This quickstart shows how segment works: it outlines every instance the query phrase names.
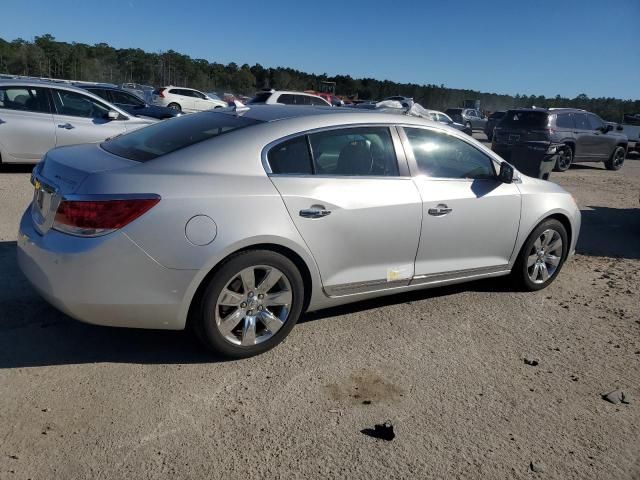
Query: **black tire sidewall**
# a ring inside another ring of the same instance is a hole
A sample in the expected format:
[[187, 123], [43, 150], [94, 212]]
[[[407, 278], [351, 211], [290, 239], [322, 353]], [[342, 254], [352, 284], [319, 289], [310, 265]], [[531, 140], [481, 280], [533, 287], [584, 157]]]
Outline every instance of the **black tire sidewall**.
[[[168, 105], [168, 108], [170, 108], [176, 111], [180, 112], [182, 111], [181, 106], [177, 103], [173, 102]], [[175, 105], [175, 107], [171, 106], [174, 105]]]
[[[219, 269], [211, 279], [205, 290], [202, 300], [196, 327], [198, 336], [205, 346], [215, 353], [224, 357], [237, 359], [250, 357], [267, 351], [279, 344], [290, 332], [301, 315], [304, 302], [304, 283], [301, 275], [294, 263], [282, 254], [268, 250], [252, 250], [241, 252], [229, 258]], [[293, 299], [289, 316], [286, 322], [276, 334], [268, 340], [252, 347], [240, 347], [227, 341], [218, 330], [215, 319], [215, 308], [219, 294], [231, 277], [244, 269], [256, 265], [264, 265], [276, 267], [286, 275], [291, 285]]]
[[566, 167], [564, 166], [560, 167], [557, 160], [555, 166], [554, 171], [559, 172], [564, 172], [568, 170], [569, 170], [573, 161], [573, 152], [571, 148], [572, 147], [566, 146], [564, 150], [564, 156], [568, 155], [569, 159], [568, 163]]
[[[535, 291], [543, 289], [550, 285], [559, 274], [567, 257], [569, 246], [569, 241], [566, 229], [562, 223], [555, 219], [547, 219], [542, 222], [534, 229], [525, 242], [519, 253], [517, 260], [514, 266], [513, 272], [520, 285], [527, 291]], [[543, 232], [551, 227], [560, 234], [563, 244], [563, 248], [561, 261], [553, 275], [548, 281], [542, 284], [535, 283], [529, 278], [527, 266], [527, 257], [535, 241]]]
[[624, 164], [624, 162], [625, 158], [623, 157], [622, 163], [618, 164], [620, 165], [615, 165], [615, 159], [616, 155], [619, 150], [624, 150], [623, 147], [619, 146], [614, 149], [614, 150], [610, 158], [605, 164], [605, 165], [607, 169], [616, 171], [621, 169]]

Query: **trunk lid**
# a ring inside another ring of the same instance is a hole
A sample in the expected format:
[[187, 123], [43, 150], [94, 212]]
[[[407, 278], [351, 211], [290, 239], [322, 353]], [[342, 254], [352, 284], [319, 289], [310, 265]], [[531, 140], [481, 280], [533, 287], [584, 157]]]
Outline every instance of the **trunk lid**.
[[52, 226], [58, 206], [65, 195], [70, 195], [77, 191], [82, 182], [89, 176], [96, 173], [131, 167], [140, 164], [134, 161], [115, 156], [105, 151], [96, 144], [86, 144], [59, 148], [49, 151], [40, 163], [34, 168], [31, 181], [34, 186], [34, 194], [31, 209], [32, 218], [37, 231], [42, 234], [46, 233]]

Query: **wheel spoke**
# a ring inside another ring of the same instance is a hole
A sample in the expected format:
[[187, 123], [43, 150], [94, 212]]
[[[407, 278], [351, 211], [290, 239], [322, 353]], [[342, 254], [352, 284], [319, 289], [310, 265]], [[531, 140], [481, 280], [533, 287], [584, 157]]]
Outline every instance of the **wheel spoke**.
[[292, 293], [288, 290], [267, 294], [265, 295], [264, 300], [264, 306], [275, 306], [290, 305], [292, 301]]
[[544, 247], [548, 247], [553, 237], [555, 232], [551, 230], [548, 230], [543, 233], [544, 237], [544, 242], [543, 240], [542, 244]]
[[254, 269], [251, 267], [245, 269], [240, 272], [240, 276], [243, 284], [244, 294], [255, 289], [255, 276]]
[[546, 254], [544, 258], [545, 263], [547, 263], [555, 267], [559, 266], [560, 261], [560, 257], [555, 255], [550, 254]]
[[536, 254], [535, 254], [528, 256], [527, 264], [527, 268], [528, 268], [534, 265], [536, 262], [538, 258]]
[[256, 316], [245, 316], [244, 322], [241, 342], [242, 346], [250, 346], [255, 345], [256, 341]]
[[220, 296], [219, 305], [226, 306], [236, 306], [240, 305], [244, 298], [243, 295], [232, 291], [227, 288], [225, 288]]
[[540, 264], [540, 269], [542, 280], [543, 282], [549, 279], [549, 273], [547, 267], [545, 263], [541, 263], [543, 264]]
[[261, 282], [257, 287], [258, 291], [262, 293], [267, 293], [270, 289], [274, 287], [282, 277], [282, 273], [274, 269], [270, 269], [267, 274]]
[[534, 247], [536, 250], [537, 251], [541, 249], [542, 247], [542, 243], [540, 238], [538, 238], [534, 243]]
[[281, 328], [284, 322], [281, 320], [271, 312], [265, 309], [260, 315], [260, 319], [265, 326], [274, 334]]
[[558, 238], [550, 244], [547, 249], [547, 251], [552, 252], [553, 252], [561, 248], [562, 246], [562, 239], [560, 238]]
[[241, 309], [237, 309], [232, 313], [230, 314], [221, 321], [219, 327], [220, 332], [225, 336], [230, 334], [233, 329], [237, 327], [244, 315], [244, 313]]
[[532, 280], [536, 281], [538, 279], [540, 268], [540, 266], [537, 262], [534, 267], [533, 271], [531, 275]]

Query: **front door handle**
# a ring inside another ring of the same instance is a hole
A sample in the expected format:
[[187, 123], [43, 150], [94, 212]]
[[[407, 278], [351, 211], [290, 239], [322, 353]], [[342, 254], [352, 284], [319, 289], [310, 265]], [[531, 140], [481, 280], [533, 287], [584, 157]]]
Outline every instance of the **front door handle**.
[[4, 120], [0, 118], [0, 124], [3, 124], [7, 122], [5, 121]]
[[434, 208], [430, 208], [428, 211], [429, 214], [433, 216], [442, 216], [446, 215], [452, 211], [452, 208], [450, 208], [445, 204], [439, 204]]
[[327, 216], [331, 214], [331, 211], [327, 209], [323, 206], [315, 206], [315, 205], [308, 209], [303, 209], [299, 211], [299, 216], [306, 218], [319, 218]]
[[72, 124], [68, 123], [64, 124], [60, 124], [59, 123], [58, 128], [61, 128], [69, 130], [75, 128]]

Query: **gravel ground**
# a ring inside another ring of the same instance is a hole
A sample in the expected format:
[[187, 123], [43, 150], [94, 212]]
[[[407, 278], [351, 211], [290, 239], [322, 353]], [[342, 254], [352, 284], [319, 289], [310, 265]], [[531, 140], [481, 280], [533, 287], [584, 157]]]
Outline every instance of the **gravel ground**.
[[[576, 255], [549, 289], [534, 293], [513, 292], [506, 280], [496, 280], [406, 294], [307, 315], [281, 346], [259, 357], [236, 362], [213, 362], [187, 333], [98, 328], [73, 321], [47, 305], [28, 286], [14, 261], [17, 220], [31, 197], [28, 168], [5, 169], [0, 175], [0, 479], [222, 478], [477, 478], [640, 479], [640, 160], [628, 160], [620, 172], [610, 172], [599, 166], [579, 166], [551, 177], [574, 194], [583, 212], [583, 229]], [[396, 436], [390, 443], [363, 435], [360, 431], [387, 420], [393, 423]], [[630, 398], [630, 404], [608, 404], [600, 395], [619, 388]]]

